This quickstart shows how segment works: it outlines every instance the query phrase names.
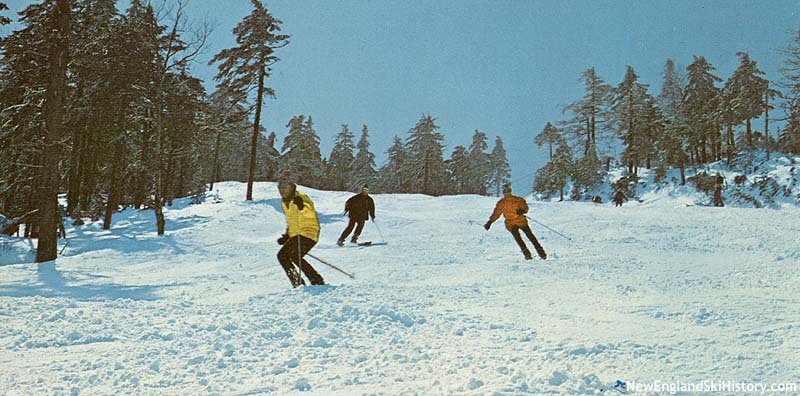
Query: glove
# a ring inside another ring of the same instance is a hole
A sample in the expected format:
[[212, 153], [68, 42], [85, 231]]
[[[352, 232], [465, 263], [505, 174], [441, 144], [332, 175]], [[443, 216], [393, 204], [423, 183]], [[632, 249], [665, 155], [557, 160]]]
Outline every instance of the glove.
[[525, 210], [520, 208], [521, 209], [517, 209], [516, 212], [519, 215], [523, 215], [525, 214]]
[[289, 238], [288, 234], [283, 234], [277, 241], [277, 242], [279, 245], [283, 245], [287, 242]]
[[301, 197], [297, 196], [293, 198], [293, 202], [295, 203], [299, 210], [303, 210], [304, 206], [304, 203]]
[[491, 222], [487, 222], [486, 224], [485, 222], [484, 228], [487, 230], [489, 230], [491, 226]]

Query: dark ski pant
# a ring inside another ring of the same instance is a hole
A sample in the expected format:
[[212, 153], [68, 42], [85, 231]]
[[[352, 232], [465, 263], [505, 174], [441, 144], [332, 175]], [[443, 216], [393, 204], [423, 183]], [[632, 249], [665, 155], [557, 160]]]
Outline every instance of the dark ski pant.
[[313, 247], [317, 243], [311, 239], [301, 235], [297, 235], [289, 239], [280, 250], [277, 255], [278, 260], [285, 271], [293, 287], [297, 287], [301, 285], [305, 285], [305, 282], [301, 276], [297, 268], [299, 267], [313, 285], [325, 285], [324, 281], [320, 274], [303, 258]]
[[340, 236], [338, 241], [344, 241], [353, 229], [355, 226], [355, 231], [352, 238], [353, 241], [357, 241], [357, 240], [361, 233], [365, 225], [366, 219], [355, 219], [351, 217], [349, 220], [349, 224]]
[[522, 227], [518, 226], [514, 226], [509, 230], [512, 234], [515, 240], [519, 246], [527, 259], [530, 255], [530, 251], [529, 251], [520, 234], [520, 230], [522, 230], [530, 241], [532, 242], [540, 258], [544, 259], [546, 258], [546, 254], [543, 248], [537, 239], [528, 225]]

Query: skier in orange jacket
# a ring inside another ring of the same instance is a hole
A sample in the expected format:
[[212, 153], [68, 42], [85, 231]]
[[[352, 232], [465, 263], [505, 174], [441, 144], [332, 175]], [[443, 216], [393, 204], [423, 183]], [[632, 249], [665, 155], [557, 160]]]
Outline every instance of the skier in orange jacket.
[[493, 222], [498, 219], [501, 214], [505, 217], [505, 226], [507, 230], [511, 232], [515, 240], [521, 249], [526, 260], [532, 259], [531, 254], [524, 242], [520, 234], [521, 229], [533, 244], [538, 254], [541, 259], [546, 259], [547, 256], [543, 248], [532, 232], [529, 226], [525, 215], [528, 211], [528, 206], [525, 200], [521, 197], [512, 195], [512, 190], [509, 184], [503, 185], [503, 198], [499, 200], [489, 220], [484, 226], [485, 230], [489, 230]]

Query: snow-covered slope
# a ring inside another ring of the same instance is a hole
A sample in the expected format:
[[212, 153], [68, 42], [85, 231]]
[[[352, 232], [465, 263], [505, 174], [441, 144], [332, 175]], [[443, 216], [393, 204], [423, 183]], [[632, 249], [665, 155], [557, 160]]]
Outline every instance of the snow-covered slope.
[[800, 366], [800, 294], [797, 283], [800, 276], [799, 209], [790, 206], [779, 211], [732, 208], [688, 207], [677, 199], [617, 207], [587, 203], [531, 203], [531, 216], [572, 239], [563, 238], [534, 223], [530, 224], [549, 254], [548, 260], [525, 261], [500, 221], [488, 232], [481, 228], [496, 203], [495, 198], [472, 196], [375, 195], [377, 224], [367, 224], [361, 240], [388, 241], [385, 246], [338, 248], [334, 242], [346, 223], [341, 213], [348, 194], [303, 189], [315, 200], [322, 225], [322, 238], [311, 254], [356, 273], [354, 281], [311, 259], [330, 286], [291, 288], [275, 257], [285, 225], [274, 183], [256, 184], [254, 202], [245, 202], [243, 184], [225, 182], [201, 205], [180, 201], [169, 210], [166, 236], [155, 236], [152, 212], [128, 210], [116, 216], [110, 232], [95, 224], [67, 230], [71, 241], [58, 261], [36, 266], [22, 241], [4, 238], [0, 245], [0, 308], [0, 395], [458, 395], [599, 394], [617, 379], [636, 382], [726, 380], [766, 383], [796, 381]]
[[[656, 182], [654, 169], [639, 169], [638, 179], [635, 184], [630, 186], [629, 192], [634, 194], [628, 202], [634, 205], [650, 205], [656, 201], [667, 200], [669, 206], [678, 201], [686, 206], [711, 206], [713, 199], [713, 177], [719, 173], [724, 179], [724, 186], [722, 194], [726, 206], [746, 208], [768, 208], [777, 209], [788, 206], [800, 207], [800, 156], [774, 154], [768, 162], [764, 151], [743, 152], [729, 164], [725, 160], [698, 167], [691, 167], [686, 170], [687, 185], [680, 185], [680, 174], [678, 169], [670, 169], [661, 181]], [[613, 169], [605, 175], [604, 182], [584, 193], [583, 200], [589, 200], [595, 196], [600, 196], [603, 202], [609, 203], [616, 190], [612, 185], [627, 174], [627, 167]], [[698, 178], [706, 178], [706, 189], [698, 188]], [[571, 189], [567, 188], [565, 193]]]

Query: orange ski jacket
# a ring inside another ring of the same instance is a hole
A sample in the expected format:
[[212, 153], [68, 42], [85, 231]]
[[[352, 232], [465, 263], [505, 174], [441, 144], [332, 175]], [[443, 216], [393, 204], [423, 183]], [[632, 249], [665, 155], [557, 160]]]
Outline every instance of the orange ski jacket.
[[[511, 197], [503, 198], [498, 201], [494, 210], [489, 219], [489, 223], [492, 223], [500, 217], [501, 213], [505, 218], [505, 227], [510, 231], [514, 226], [523, 227], [529, 224], [524, 214], [528, 212], [528, 206], [526, 201], [522, 197], [512, 195]], [[523, 214], [516, 213], [521, 209]]]

